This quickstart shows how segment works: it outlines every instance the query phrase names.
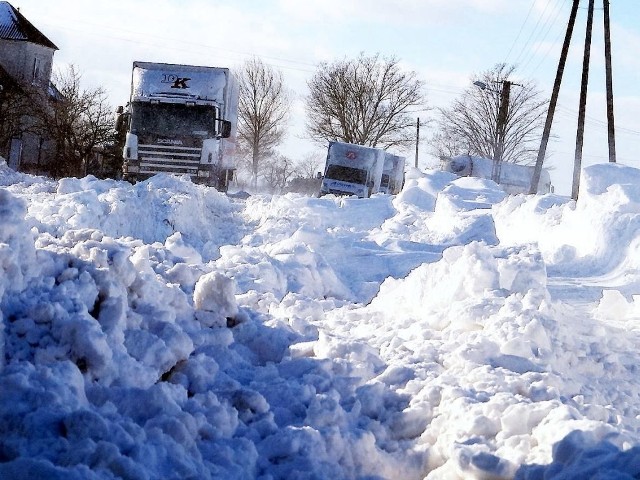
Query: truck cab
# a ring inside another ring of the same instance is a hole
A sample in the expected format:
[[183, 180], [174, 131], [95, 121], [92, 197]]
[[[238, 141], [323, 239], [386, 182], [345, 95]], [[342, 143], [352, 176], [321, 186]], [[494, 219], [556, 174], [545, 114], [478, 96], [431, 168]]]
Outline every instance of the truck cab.
[[385, 154], [384, 150], [358, 145], [340, 142], [330, 142], [327, 155], [324, 174], [320, 189], [319, 195], [333, 194], [338, 195], [354, 195], [362, 198], [366, 198], [379, 191]]
[[219, 190], [226, 191], [235, 169], [235, 134], [237, 119], [237, 86], [229, 70], [225, 68], [167, 64], [144, 62], [134, 62], [133, 68], [131, 97], [126, 109], [121, 109], [116, 124], [123, 134], [123, 178], [133, 182], [146, 179], [157, 173], [189, 174], [194, 182], [213, 186]]

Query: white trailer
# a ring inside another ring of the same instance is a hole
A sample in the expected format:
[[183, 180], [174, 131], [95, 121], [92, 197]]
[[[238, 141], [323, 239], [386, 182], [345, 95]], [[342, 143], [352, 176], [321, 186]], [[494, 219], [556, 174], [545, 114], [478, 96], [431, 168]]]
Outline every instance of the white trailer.
[[[494, 160], [468, 155], [460, 155], [446, 160], [443, 165], [442, 169], [460, 176], [469, 176], [483, 178], [491, 180], [494, 169]], [[499, 171], [499, 177], [497, 182], [508, 194], [527, 194], [529, 191], [534, 168], [533, 166], [527, 166], [506, 162], [502, 162]], [[540, 179], [538, 184], [537, 193], [543, 194], [552, 192], [553, 188], [548, 170], [543, 168], [541, 172]]]
[[237, 127], [238, 93], [237, 81], [228, 68], [197, 66], [135, 61], [133, 65], [130, 99], [126, 110], [119, 108], [118, 125], [124, 134], [123, 161], [123, 177], [130, 181], [142, 180], [159, 173], [189, 174], [194, 182], [203, 183], [226, 191], [235, 169], [235, 143]]
[[362, 198], [367, 198], [372, 194], [379, 193], [386, 151], [360, 145], [338, 142], [330, 142], [329, 144], [324, 174], [320, 189], [320, 195], [330, 194], [341, 195], [355, 195]]
[[404, 184], [405, 176], [405, 166], [406, 158], [386, 152], [383, 171], [381, 181], [380, 192], [394, 195], [398, 194], [401, 190]]

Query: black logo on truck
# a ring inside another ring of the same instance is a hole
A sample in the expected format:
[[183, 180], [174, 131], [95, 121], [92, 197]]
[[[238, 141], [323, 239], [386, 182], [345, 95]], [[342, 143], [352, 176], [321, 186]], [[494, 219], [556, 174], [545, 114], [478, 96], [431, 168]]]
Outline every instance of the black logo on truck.
[[174, 74], [163, 74], [162, 83], [171, 83], [171, 88], [188, 89], [189, 85], [188, 86], [187, 82], [192, 79], [188, 77], [180, 77]]

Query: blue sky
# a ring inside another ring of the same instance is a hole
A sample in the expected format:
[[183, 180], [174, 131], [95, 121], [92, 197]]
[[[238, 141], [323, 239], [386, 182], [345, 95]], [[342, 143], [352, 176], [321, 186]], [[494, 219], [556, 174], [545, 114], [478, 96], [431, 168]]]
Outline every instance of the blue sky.
[[[53, 57], [58, 68], [74, 63], [82, 73], [84, 87], [104, 86], [114, 107], [127, 102], [132, 61], [139, 60], [235, 67], [254, 54], [282, 71], [297, 99], [291, 111], [290, 134], [281, 152], [295, 159], [309, 153], [325, 154], [322, 148], [303, 138], [305, 85], [318, 62], [378, 52], [398, 57], [405, 68], [416, 71], [425, 82], [428, 107], [445, 107], [470, 85], [470, 77], [501, 62], [518, 64], [514, 82], [532, 80], [543, 93], [550, 96], [572, 0], [311, 0], [233, 1], [201, 0], [73, 1], [13, 0], [13, 4], [61, 49]], [[640, 0], [611, 0], [613, 67], [618, 162], [640, 168], [640, 118]], [[558, 193], [570, 194], [573, 164], [587, 1], [582, 0], [553, 128], [548, 162]], [[583, 166], [607, 160], [607, 150], [602, 19], [602, 0], [596, 0]], [[434, 164], [425, 141], [420, 142], [419, 166]], [[431, 111], [416, 112], [424, 126], [420, 130], [427, 138], [431, 128], [423, 123], [435, 114]], [[412, 162], [414, 152], [407, 152]]]

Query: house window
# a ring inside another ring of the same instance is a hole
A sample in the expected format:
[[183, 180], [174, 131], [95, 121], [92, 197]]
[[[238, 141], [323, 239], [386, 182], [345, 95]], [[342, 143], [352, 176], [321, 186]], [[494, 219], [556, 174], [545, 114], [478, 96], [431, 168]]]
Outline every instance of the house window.
[[40, 75], [40, 71], [41, 65], [40, 59], [36, 58], [34, 58], [33, 68], [32, 79], [32, 83], [37, 83], [39, 79]]

